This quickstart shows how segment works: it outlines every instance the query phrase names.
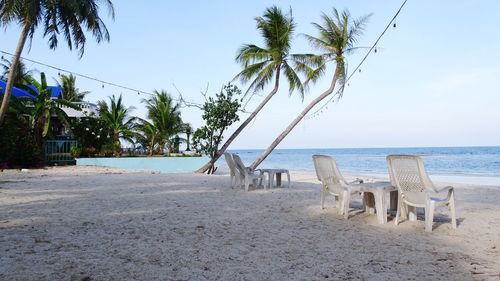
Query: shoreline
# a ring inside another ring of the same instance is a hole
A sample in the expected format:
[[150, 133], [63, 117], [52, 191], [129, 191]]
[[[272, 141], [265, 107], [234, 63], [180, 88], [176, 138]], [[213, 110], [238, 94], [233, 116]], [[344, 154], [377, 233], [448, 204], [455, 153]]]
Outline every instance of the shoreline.
[[[448, 183], [464, 185], [486, 186], [491, 187], [496, 187], [500, 188], [500, 175], [498, 176], [465, 174], [429, 174], [429, 177], [436, 183]], [[196, 173], [194, 172], [162, 172], [156, 169], [141, 169], [119, 168], [106, 166], [84, 165], [69, 165], [76, 167], [85, 169], [86, 167], [90, 167], [114, 170], [119, 170], [125, 173], [129, 172], [133, 173], [142, 172], [146, 172], [168, 174], [183, 174]], [[388, 180], [388, 173], [364, 172], [341, 171], [344, 176], [352, 178], [373, 178], [383, 180]], [[53, 168], [66, 167], [68, 166], [53, 166], [55, 167], [50, 167], [30, 169], [3, 169], [0, 173], [0, 177], [3, 172], [17, 172], [22, 170], [29, 171], [47, 170]], [[315, 176], [315, 170], [289, 170], [290, 173], [303, 174], [309, 174]], [[218, 175], [225, 175], [229, 173], [228, 167], [224, 165], [220, 165], [216, 173]]]

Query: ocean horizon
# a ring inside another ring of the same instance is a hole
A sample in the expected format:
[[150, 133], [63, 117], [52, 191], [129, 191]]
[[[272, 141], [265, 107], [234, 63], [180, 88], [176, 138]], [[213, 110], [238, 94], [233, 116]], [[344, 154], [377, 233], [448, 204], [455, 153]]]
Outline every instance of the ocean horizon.
[[[288, 149], [275, 149], [258, 168], [281, 168], [296, 171], [314, 171], [314, 166], [312, 160], [312, 155], [317, 154], [329, 155], [335, 158], [342, 174], [369, 175], [387, 177], [387, 171], [386, 156], [390, 154], [414, 154], [422, 156], [428, 173], [434, 179], [441, 181], [453, 181], [470, 184], [500, 185], [500, 146], [469, 146], [467, 147], [395, 147], [373, 148], [314, 148]], [[250, 165], [265, 149], [235, 149], [227, 151], [239, 154], [245, 164]], [[222, 157], [217, 164], [227, 170], [225, 161]]]

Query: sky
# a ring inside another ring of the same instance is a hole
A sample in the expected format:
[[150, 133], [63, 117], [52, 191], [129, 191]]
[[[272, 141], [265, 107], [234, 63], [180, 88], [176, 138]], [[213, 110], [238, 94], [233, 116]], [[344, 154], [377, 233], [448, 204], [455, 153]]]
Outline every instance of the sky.
[[[340, 101], [328, 104], [314, 117], [301, 122], [277, 148], [327, 148], [457, 146], [500, 146], [500, 32], [499, 1], [435, 0], [409, 0], [396, 20], [396, 28], [391, 27], [378, 44], [377, 53], [371, 54], [351, 81]], [[70, 51], [62, 41], [57, 50], [50, 50], [41, 29], [37, 30], [30, 48], [25, 48], [22, 56], [68, 70], [148, 92], [163, 89], [178, 97], [178, 89], [187, 101], [204, 103], [203, 91], [213, 96], [242, 69], [234, 59], [239, 46], [249, 43], [263, 46], [254, 18], [262, 15], [266, 8], [275, 5], [285, 10], [291, 9], [297, 26], [291, 53], [315, 53], [302, 34], [318, 35], [311, 22], [321, 22], [321, 13], [331, 14], [333, 8], [348, 9], [354, 18], [372, 13], [365, 32], [359, 39], [359, 46], [371, 46], [397, 11], [403, 0], [281, 1], [242, 1], [218, 0], [210, 1], [150, 0], [145, 1], [114, 1], [116, 17], [113, 22], [104, 10], [102, 15], [111, 35], [110, 43], [96, 44], [89, 34], [84, 56], [80, 59], [77, 51]], [[229, 148], [236, 149], [263, 149], [269, 145], [311, 100], [328, 88], [335, 67], [331, 64], [321, 81], [311, 86], [303, 101], [296, 92], [290, 96], [286, 83], [282, 81], [280, 90]], [[78, 76], [77, 87], [85, 91], [92, 91], [86, 98], [92, 102], [122, 93], [125, 105], [135, 107], [133, 114], [144, 118], [146, 112], [141, 101], [146, 95], [105, 85]], [[4, 27], [0, 32], [0, 50], [13, 53], [20, 33], [19, 27], [14, 24]], [[198, 108], [182, 108], [183, 119], [197, 128], [203, 124], [202, 113]], [[366, 53], [366, 49], [347, 57], [348, 68], [352, 71]], [[273, 89], [271, 84], [249, 102], [246, 109], [251, 110]], [[53, 83], [58, 76], [58, 71], [28, 62], [27, 66], [45, 72]], [[248, 85], [235, 81], [236, 85], [245, 92]], [[226, 138], [238, 127], [235, 123], [226, 134]]]

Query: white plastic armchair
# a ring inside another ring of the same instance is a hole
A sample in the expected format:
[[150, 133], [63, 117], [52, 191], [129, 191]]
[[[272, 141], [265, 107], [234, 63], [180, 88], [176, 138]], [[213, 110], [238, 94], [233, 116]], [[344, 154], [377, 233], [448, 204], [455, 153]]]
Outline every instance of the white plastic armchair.
[[252, 183], [254, 187], [258, 187], [258, 183], [262, 183], [262, 180], [263, 182], [265, 176], [262, 174], [256, 174], [255, 171], [244, 165], [240, 157], [236, 154], [232, 154], [232, 158], [235, 164], [235, 166], [240, 176], [240, 183], [243, 183], [246, 191], [250, 190], [249, 189], [250, 184]]
[[317, 177], [322, 184], [321, 199], [321, 208], [324, 209], [324, 203], [326, 195], [333, 195], [338, 202], [339, 206], [339, 214], [344, 216], [347, 220], [348, 216], [349, 204], [351, 195], [360, 193], [359, 188], [355, 183], [362, 183], [362, 180], [357, 180], [351, 183], [348, 183], [341, 174], [337, 167], [335, 159], [326, 155], [312, 155], [313, 160]]
[[433, 221], [435, 205], [439, 203], [449, 206], [451, 214], [451, 222], [454, 229], [457, 227], [456, 220], [454, 188], [450, 186], [445, 187], [438, 190], [427, 175], [423, 161], [419, 156], [413, 155], [388, 155], [387, 160], [391, 183], [398, 188], [398, 205], [395, 223], [397, 225], [402, 212], [405, 216], [410, 207], [416, 216], [416, 208], [425, 208], [425, 232], [431, 232]]
[[229, 168], [230, 172], [230, 183], [231, 187], [235, 186], [240, 183], [240, 177], [241, 179], [239, 172], [236, 167], [236, 164], [235, 164], [231, 153], [226, 153], [228, 152], [224, 153], [224, 157]]

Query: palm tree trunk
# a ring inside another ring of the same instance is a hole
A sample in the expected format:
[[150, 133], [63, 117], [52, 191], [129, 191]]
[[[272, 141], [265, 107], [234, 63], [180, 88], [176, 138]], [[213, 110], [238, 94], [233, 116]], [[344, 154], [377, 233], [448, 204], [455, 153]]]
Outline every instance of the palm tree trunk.
[[7, 111], [8, 105], [10, 100], [11, 92], [14, 82], [17, 68], [19, 63], [20, 57], [22, 52], [31, 26], [29, 22], [26, 22], [21, 33], [16, 50], [11, 63], [9, 73], [5, 90], [1, 106], [0, 107], [0, 124], [2, 124]]
[[205, 173], [212, 165], [214, 163], [221, 157], [232, 142], [255, 117], [260, 111], [276, 93], [278, 91], [279, 85], [280, 72], [281, 66], [278, 66], [275, 80], [275, 85], [273, 89], [266, 97], [249, 116], [227, 140], [221, 148], [217, 152], [213, 160], [208, 162], [202, 167], [195, 172], [199, 173]]
[[329, 89], [324, 92], [310, 103], [287, 127], [273, 142], [252, 164], [250, 167], [251, 169], [255, 170], [257, 166], [261, 164], [261, 163], [274, 149], [278, 145], [294, 128], [304, 117], [312, 108], [332, 93], [335, 87], [338, 78], [339, 70], [341, 70], [337, 67], [330, 86]]

